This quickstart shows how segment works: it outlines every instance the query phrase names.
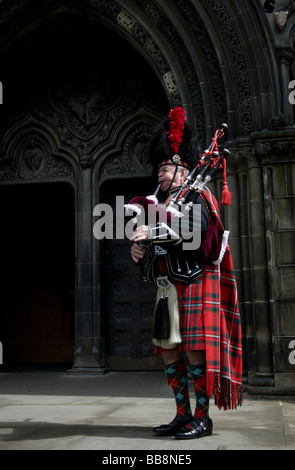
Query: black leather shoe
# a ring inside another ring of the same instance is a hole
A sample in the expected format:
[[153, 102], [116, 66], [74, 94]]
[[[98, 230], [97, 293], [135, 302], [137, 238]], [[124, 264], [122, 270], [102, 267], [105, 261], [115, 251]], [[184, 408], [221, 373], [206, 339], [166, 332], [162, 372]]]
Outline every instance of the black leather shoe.
[[175, 434], [175, 438], [180, 439], [194, 439], [206, 436], [212, 435], [213, 429], [213, 424], [211, 419], [205, 420], [198, 418], [194, 418], [189, 422], [189, 426], [181, 427]]
[[157, 436], [174, 436], [176, 432], [180, 429], [184, 427], [190, 422], [191, 422], [192, 417], [185, 419], [179, 416], [176, 416], [170, 424], [165, 424], [154, 428], [153, 431]]

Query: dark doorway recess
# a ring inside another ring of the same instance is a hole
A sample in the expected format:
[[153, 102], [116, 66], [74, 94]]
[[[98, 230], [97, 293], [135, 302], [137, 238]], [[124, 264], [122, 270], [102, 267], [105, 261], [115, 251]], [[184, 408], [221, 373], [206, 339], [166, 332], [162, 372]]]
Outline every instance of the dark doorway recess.
[[74, 300], [75, 278], [75, 228], [74, 189], [67, 183], [39, 184], [0, 186], [1, 223], [0, 240], [0, 254], [1, 258], [0, 273], [1, 288], [0, 309], [0, 339], [3, 345], [3, 366], [20, 365], [70, 364], [73, 358], [74, 338]]
[[[102, 260], [103, 272], [103, 308], [105, 312], [106, 352], [106, 364], [112, 370], [158, 370], [162, 368], [161, 360], [155, 356], [152, 341], [152, 327], [155, 299], [155, 286], [149, 282], [142, 283], [140, 271], [133, 262], [130, 254], [131, 242], [126, 237], [122, 239], [104, 239]], [[151, 186], [151, 178], [141, 178], [137, 179], [116, 180], [116, 185], [107, 183], [103, 187], [101, 193], [105, 202], [112, 206], [114, 217], [114, 234], [116, 230], [116, 198], [124, 196], [124, 202], [128, 203], [133, 197], [141, 195], [145, 196], [152, 193]], [[131, 220], [131, 217], [125, 217], [125, 223]]]

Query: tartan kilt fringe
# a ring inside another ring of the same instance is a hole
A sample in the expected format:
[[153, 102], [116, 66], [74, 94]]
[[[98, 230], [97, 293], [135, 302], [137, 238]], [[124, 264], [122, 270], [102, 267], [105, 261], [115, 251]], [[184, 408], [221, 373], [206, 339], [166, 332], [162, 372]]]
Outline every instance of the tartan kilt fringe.
[[208, 398], [214, 395], [215, 399], [215, 405], [220, 409], [227, 410], [236, 409], [237, 407], [242, 405], [243, 392], [241, 383], [234, 383], [226, 377], [220, 377], [220, 375], [212, 371], [207, 373], [206, 378], [206, 389]]

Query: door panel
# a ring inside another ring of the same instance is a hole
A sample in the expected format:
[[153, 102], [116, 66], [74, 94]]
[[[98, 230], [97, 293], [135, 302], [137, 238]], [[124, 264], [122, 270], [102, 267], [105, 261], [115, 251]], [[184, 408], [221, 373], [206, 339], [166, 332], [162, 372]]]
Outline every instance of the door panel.
[[[151, 333], [155, 300], [155, 286], [149, 282], [143, 282], [140, 270], [133, 262], [130, 254], [131, 242], [126, 238], [122, 240], [105, 240], [104, 247], [104, 274], [106, 294], [105, 298], [106, 318], [106, 361], [109, 368], [115, 370], [155, 370], [162, 369], [162, 361], [155, 356]], [[120, 184], [121, 187], [116, 186], [117, 194], [124, 195], [125, 204], [134, 196], [151, 194], [148, 188], [150, 181], [141, 180], [133, 182], [125, 182]], [[111, 194], [105, 194], [105, 199], [114, 209], [116, 196]], [[126, 188], [132, 187], [132, 191]], [[130, 219], [126, 218], [126, 222]]]

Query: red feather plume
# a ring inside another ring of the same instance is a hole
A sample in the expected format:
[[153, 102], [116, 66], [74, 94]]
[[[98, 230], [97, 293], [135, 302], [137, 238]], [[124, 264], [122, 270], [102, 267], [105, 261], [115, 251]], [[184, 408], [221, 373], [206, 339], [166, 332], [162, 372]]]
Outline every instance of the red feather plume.
[[167, 133], [170, 145], [175, 155], [178, 153], [180, 145], [182, 141], [184, 125], [186, 118], [185, 111], [182, 107], [178, 106], [170, 111], [169, 116], [169, 129]]

